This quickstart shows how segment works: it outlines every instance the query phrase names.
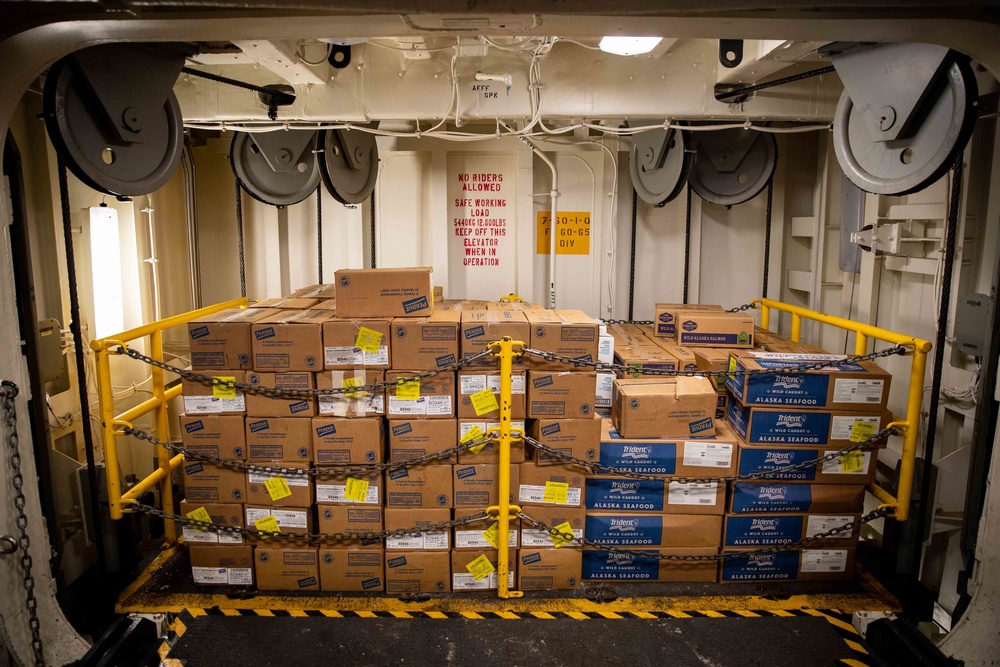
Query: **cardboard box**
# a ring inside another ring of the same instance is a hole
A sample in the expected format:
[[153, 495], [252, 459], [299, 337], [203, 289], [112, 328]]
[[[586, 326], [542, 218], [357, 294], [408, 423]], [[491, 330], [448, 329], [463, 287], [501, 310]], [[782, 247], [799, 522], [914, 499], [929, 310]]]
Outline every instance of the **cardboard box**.
[[302, 287], [292, 292], [288, 297], [302, 298], [329, 299], [335, 299], [336, 293], [335, 286], [332, 282], [327, 284], [315, 284]]
[[[528, 345], [530, 336], [529, 324], [523, 312], [507, 310], [462, 310], [460, 347], [463, 358], [468, 359], [486, 350], [489, 343], [495, 342], [506, 336]], [[469, 366], [491, 367], [498, 368], [499, 362], [496, 357], [488, 356], [474, 362]], [[527, 359], [523, 356], [513, 358], [513, 366], [518, 367], [527, 367]]]
[[252, 325], [253, 368], [257, 371], [316, 371], [322, 368], [323, 360], [322, 323], [333, 316], [329, 310], [275, 310], [271, 316], [259, 320]]
[[[256, 529], [255, 521], [273, 515], [278, 525], [281, 533], [293, 535], [305, 535], [313, 533], [313, 513], [311, 507], [282, 507], [245, 505], [246, 526], [251, 530]], [[247, 541], [259, 544], [269, 544], [268, 539], [255, 536], [248, 536]]]
[[[573, 457], [595, 463], [598, 458], [601, 440], [602, 420], [595, 415], [587, 419], [538, 419], [531, 422], [530, 434], [532, 438], [553, 449]], [[533, 447], [533, 461], [539, 465], [546, 465], [564, 463], [560, 458]]]
[[433, 309], [433, 295], [430, 276], [432, 267], [412, 267], [407, 268], [357, 269], [340, 269], [335, 274], [337, 309], [338, 316], [345, 318], [384, 317], [419, 317], [429, 314]]
[[677, 370], [692, 371], [697, 369], [697, 361], [694, 350], [698, 348], [690, 348], [679, 346], [672, 340], [665, 338], [660, 338], [650, 334], [649, 339], [652, 343], [662, 349], [677, 360]]
[[385, 459], [385, 422], [380, 418], [363, 418], [315, 417], [311, 423], [313, 458], [317, 466], [336, 465], [361, 465], [382, 463]]
[[[181, 500], [179, 513], [185, 516], [202, 507], [209, 514], [213, 525], [235, 527], [240, 528], [244, 527], [243, 514], [243, 508], [241, 504], [217, 503], [201, 503]], [[185, 524], [182, 529], [184, 540], [188, 545], [203, 544], [242, 545], [244, 541], [243, 535], [239, 533], [221, 532], [210, 530], [200, 530]]]
[[243, 503], [247, 494], [246, 475], [243, 471], [210, 463], [198, 461], [184, 462], [183, 468], [184, 472], [185, 499], [191, 502]]
[[564, 464], [539, 466], [532, 462], [527, 462], [519, 465], [519, 482], [517, 486], [518, 491], [517, 495], [519, 504], [532, 506], [537, 505], [550, 505], [558, 503], [546, 503], [544, 499], [546, 484], [552, 482], [569, 484], [566, 492], [567, 502], [558, 504], [573, 507], [584, 507], [584, 478], [587, 472], [579, 466]]
[[653, 333], [655, 336], [675, 339], [676, 330], [674, 312], [678, 309], [713, 311], [722, 311], [721, 306], [715, 305], [656, 303], [654, 317], [654, 328]]
[[665, 480], [634, 479], [625, 477], [601, 476], [588, 478], [586, 482], [586, 506], [588, 510], [612, 510], [620, 512], [661, 512], [665, 514], [708, 515], [712, 514], [721, 515], [725, 507], [725, 484], [717, 482], [688, 483]]
[[[463, 464], [486, 463], [499, 463], [499, 440], [491, 440], [485, 444], [479, 452], [473, 452], [469, 450], [465, 450], [458, 453], [458, 463]], [[468, 420], [459, 420], [459, 439], [463, 438], [473, 427], [477, 427], [485, 434], [489, 429], [500, 426], [499, 421], [490, 421]], [[525, 461], [525, 443], [521, 439], [510, 442], [510, 463], [521, 463]], [[525, 430], [525, 421], [511, 421], [511, 427]]]
[[680, 309], [672, 311], [675, 320], [675, 335], [677, 344], [693, 347], [721, 347], [752, 348], [755, 323], [753, 317], [745, 313], [736, 313], [700, 310]]
[[309, 464], [313, 457], [311, 420], [295, 418], [259, 418], [247, 417], [245, 426], [247, 450], [247, 460], [251, 462], [293, 462]]
[[486, 301], [483, 305], [486, 309], [493, 310], [512, 310], [516, 311], [539, 310], [547, 308], [543, 304], [521, 301]]
[[[703, 347], [701, 348], [693, 348], [696, 361], [696, 366], [698, 370], [720, 372], [728, 370], [730, 352], [737, 351], [733, 348], [711, 348]], [[722, 392], [726, 392], [726, 376], [722, 375], [709, 378], [715, 384], [718, 391]]]
[[727, 423], [721, 422], [717, 423], [716, 436], [708, 438], [663, 438], [659, 439], [623, 438], [609, 419], [601, 419], [601, 435], [597, 461], [602, 465], [637, 473], [662, 475], [666, 476], [703, 477], [729, 476], [736, 472], [739, 440]]
[[677, 370], [678, 360], [662, 348], [647, 342], [642, 345], [620, 345], [616, 344], [614, 354], [615, 363], [636, 370], [631, 374], [635, 378], [642, 377], [642, 373], [637, 372], [641, 369], [671, 371]]
[[[228, 414], [232, 415], [245, 414], [246, 410], [246, 400], [243, 392], [235, 389], [231, 390], [222, 386], [205, 384], [182, 377], [182, 391], [184, 406], [184, 413], [188, 416], [196, 416], [214, 414]], [[241, 370], [208, 371], [206, 374], [224, 381], [240, 384], [246, 384], [246, 372]]]
[[[383, 529], [383, 510], [379, 507], [324, 505], [318, 508], [318, 533], [380, 533]], [[354, 550], [379, 550], [383, 548], [382, 540], [377, 537], [366, 537], [358, 539], [338, 541], [332, 544], [337, 548], [348, 548]]]
[[[261, 394], [249, 393], [246, 397], [247, 414], [253, 417], [289, 417], [312, 418], [316, 413], [316, 399], [307, 397], [281, 398]], [[248, 372], [246, 383], [256, 387], [290, 390], [310, 390], [315, 388], [313, 372], [268, 373]]]
[[[804, 538], [820, 534], [835, 528], [848, 525], [860, 518], [860, 514], [817, 514], [795, 513], [771, 513], [765, 514], [730, 515], [725, 517], [723, 547], [728, 548], [752, 548], [777, 546], [799, 541]], [[827, 546], [836, 547], [844, 545], [849, 547], [857, 541], [859, 530], [856, 525], [852, 530], [847, 530], [824, 539], [810, 542], [809, 548]]]
[[[363, 390], [340, 394], [322, 395], [318, 396], [318, 414], [322, 416], [353, 417], [371, 417], [385, 414], [385, 391], [380, 389], [371, 391]], [[350, 371], [334, 370], [315, 374], [316, 389], [344, 389], [349, 383], [353, 387], [362, 387], [378, 384], [384, 382], [384, 371], [367, 369]]]
[[434, 298], [434, 303], [436, 304], [440, 303], [444, 300], [443, 293], [443, 286], [438, 286], [436, 285], [432, 287], [432, 291]]
[[717, 393], [716, 413], [715, 416], [716, 420], [721, 421], [726, 421], [730, 402], [730, 394], [726, 391]]
[[[463, 370], [457, 372], [457, 415], [459, 419], [499, 419], [500, 408], [477, 415], [471, 401], [471, 395], [490, 388], [495, 395], [499, 407], [500, 375], [499, 371], [482, 369], [484, 370]], [[511, 375], [511, 415], [512, 419], [524, 420], [525, 416], [525, 371], [513, 371]]]
[[[854, 579], [856, 548], [822, 549], [805, 549], [756, 554], [751, 551], [744, 557], [727, 559], [723, 562], [720, 575], [722, 583], [764, 581], [825, 581]], [[727, 549], [722, 553], [735, 553], [741, 551]]]
[[194, 585], [217, 586], [252, 586], [254, 582], [253, 575], [253, 546], [197, 546], [193, 545], [188, 549]]
[[753, 444], [804, 445], [825, 445], [837, 449], [852, 445], [850, 438], [852, 430], [856, 423], [871, 423], [878, 432], [892, 422], [892, 413], [884, 412], [876, 414], [842, 410], [828, 410], [822, 411], [792, 407], [776, 407], [744, 406], [734, 398], [729, 405], [728, 420], [737, 434], [747, 442]]
[[597, 380], [595, 372], [574, 371], [570, 372], [552, 372], [531, 370], [528, 374], [528, 418], [548, 418], [577, 419], [593, 416]]
[[[546, 310], [535, 309], [523, 311], [529, 324], [530, 336], [529, 347], [544, 352], [548, 352], [582, 361], [597, 362], [599, 353], [599, 336], [598, 325], [593, 318], [578, 310]], [[533, 355], [529, 359], [529, 367], [533, 369], [543, 369], [559, 371], [566, 371], [574, 369], [574, 365], [559, 361], [548, 361]]]
[[813, 371], [801, 371], [793, 369], [801, 364], [842, 359], [840, 355], [810, 355], [752, 352], [743, 354], [732, 354], [729, 369], [735, 371], [770, 369], [789, 369], [781, 373], [746, 376], [727, 376], [727, 387], [743, 405], [791, 406], [818, 409], [842, 409], [865, 412], [884, 412], [889, 393], [891, 375], [870, 361], [840, 365]]
[[[396, 386], [389, 386], [386, 390], [387, 415], [390, 419], [409, 418], [422, 418], [451, 419], [455, 417], [455, 372], [447, 371], [440, 374], [420, 380], [419, 398], [415, 400], [398, 399]], [[385, 382], [396, 382], [401, 379], [414, 377], [419, 371], [404, 370], [386, 371]]]
[[800, 512], [821, 514], [858, 513], [863, 509], [865, 494], [865, 485], [835, 485], [796, 483], [764, 482], [735, 482], [733, 486], [728, 511], [733, 514], [755, 513]]
[[346, 489], [348, 474], [340, 471], [335, 467], [324, 467], [317, 470], [315, 491], [316, 491], [316, 504], [340, 504], [374, 506], [382, 506], [382, 497], [383, 477], [380, 472], [374, 472], [363, 474], [356, 472], [350, 476], [356, 479], [367, 481], [369, 485], [367, 491], [366, 500], [362, 503], [344, 497]]
[[451, 508], [453, 502], [452, 469], [451, 465], [421, 465], [408, 468], [390, 469], [386, 471], [385, 485], [386, 507], [394, 507]]
[[442, 593], [451, 591], [450, 579], [451, 571], [451, 554], [447, 551], [406, 551], [387, 553], [386, 559], [386, 592], [390, 594], [415, 593]]
[[701, 547], [720, 547], [723, 516], [703, 515], [674, 515], [647, 513], [602, 512], [588, 510], [586, 516], [585, 535], [586, 539], [603, 545], [625, 547], [665, 547], [678, 548]]
[[320, 301], [310, 308], [316, 310], [324, 310], [328, 311], [332, 314], [335, 314], [336, 310], [336, 300], [332, 298]]
[[[436, 452], [440, 452], [458, 445], [457, 420], [451, 419], [413, 419], [411, 420], [389, 420], [389, 461], [396, 463]], [[433, 459], [432, 463], [449, 464], [457, 462], [457, 456], [453, 454], [449, 456]]]
[[246, 441], [243, 415], [222, 415], [187, 416], [181, 415], [180, 420], [182, 444], [186, 449], [209, 456], [233, 460], [246, 460]]
[[666, 377], [653, 380], [616, 379], [613, 391], [612, 419], [618, 432], [625, 438], [648, 438], [710, 436], [715, 433], [714, 419], [717, 397], [714, 387], [707, 379], [700, 377]]
[[595, 411], [602, 416], [610, 417], [613, 393], [613, 385], [615, 378], [615, 374], [608, 372], [601, 372], [596, 374], [596, 381]]
[[[482, 535], [494, 525], [498, 520], [488, 518], [463, 524], [453, 528], [455, 550], [466, 550], [473, 549], [481, 551], [485, 549], [496, 549], [490, 541]], [[519, 546], [520, 520], [515, 520], [508, 523], [508, 546], [514, 550]], [[475, 513], [468, 510], [456, 510], [456, 520]]]
[[290, 296], [265, 299], [257, 301], [249, 305], [249, 308], [264, 309], [305, 310], [313, 308], [321, 299], [313, 297], [306, 297]]
[[642, 332], [636, 325], [628, 324], [606, 324], [607, 335], [613, 338], [615, 348], [622, 346], [634, 346], [636, 345], [650, 347], [650, 342]]
[[450, 547], [450, 538], [451, 530], [447, 528], [429, 531], [423, 529], [430, 525], [451, 520], [451, 510], [447, 508], [395, 508], [389, 507], [385, 509], [386, 530], [403, 530], [416, 528], [421, 530], [403, 535], [387, 537], [385, 545], [387, 550], [419, 551], [424, 550], [442, 550], [447, 551]]
[[718, 575], [718, 565], [716, 561], [670, 561], [657, 559], [654, 555], [693, 556], [709, 556], [718, 554], [718, 548], [703, 547], [696, 548], [645, 549], [641, 551], [648, 556], [587, 549], [582, 552], [582, 577], [584, 581], [648, 581], [682, 583], [716, 582]]
[[[297, 507], [308, 506], [314, 503], [313, 483], [312, 478], [307, 475], [273, 472], [247, 471], [247, 503], [284, 507], [292, 506]], [[292, 495], [274, 499], [266, 488], [266, 482], [277, 477], [284, 478]], [[273, 466], [295, 470], [308, 470], [310, 464], [281, 462]]]
[[382, 592], [384, 588], [384, 560], [382, 551], [366, 551], [342, 548], [320, 548], [318, 553], [319, 559], [320, 590], [332, 592]]
[[[451, 551], [452, 591], [457, 592], [477, 590], [496, 590], [498, 586], [498, 553], [496, 549], [482, 549], [471, 551]], [[486, 556], [495, 569], [492, 573], [478, 580], [468, 571], [467, 566], [482, 555]], [[516, 550], [510, 549], [508, 553], [508, 586], [510, 590], [514, 589], [516, 578], [517, 556]]]
[[249, 369], [251, 365], [252, 344], [251, 343], [251, 323], [272, 315], [265, 309], [244, 309], [239, 308], [226, 310], [189, 322], [188, 326], [191, 366], [193, 370], [224, 369]]
[[[584, 537], [585, 514], [586, 510], [582, 507], [571, 507], [563, 505], [549, 505], [545, 506], [533, 506], [524, 513], [550, 527], [554, 528], [568, 522], [575, 537], [580, 538]], [[521, 520], [521, 548], [555, 548], [551, 537], [546, 531], [534, 527], [529, 522]], [[575, 543], [568, 543], [558, 549], [562, 551], [578, 549], [579, 545]]]
[[770, 472], [778, 469], [821, 458], [829, 454], [835, 453], [839, 449], [823, 447], [811, 448], [798, 446], [748, 445], [741, 441], [738, 448], [739, 452], [738, 475], [745, 475], [767, 472], [772, 473], [758, 481], [773, 480], [811, 482], [829, 484], [867, 485], [874, 480], [877, 464], [877, 458], [872, 451], [861, 451], [861, 470], [854, 471], [852, 461], [847, 460], [847, 469], [852, 472], [845, 472], [844, 461], [841, 456], [818, 465], [787, 472]]
[[[460, 464], [453, 466], [454, 505], [455, 509], [468, 508], [483, 510], [490, 506], [497, 505], [499, 501], [499, 464], [474, 464], [464, 465]], [[519, 469], [523, 464], [510, 466], [510, 491], [508, 501], [513, 504], [517, 495], [517, 491], [519, 480]]]
[[[338, 317], [325, 320], [323, 324], [324, 369], [345, 369], [368, 368], [389, 369], [391, 362], [391, 320], [387, 318], [347, 319]], [[374, 331], [381, 335], [376, 352], [366, 351], [356, 347], [362, 327]]]
[[392, 363], [395, 368], [410, 368], [426, 370], [444, 368], [456, 363], [460, 355], [459, 334], [461, 319], [461, 310], [436, 310], [425, 317], [415, 318], [397, 318], [392, 321]]
[[257, 586], [260, 591], [286, 591], [319, 590], [318, 549], [308, 547], [281, 547], [259, 546], [255, 550], [254, 558]]
[[579, 588], [582, 577], [582, 553], [580, 549], [560, 548], [542, 548], [534, 549], [522, 548], [517, 553], [518, 570], [517, 589], [525, 591], [575, 590]]

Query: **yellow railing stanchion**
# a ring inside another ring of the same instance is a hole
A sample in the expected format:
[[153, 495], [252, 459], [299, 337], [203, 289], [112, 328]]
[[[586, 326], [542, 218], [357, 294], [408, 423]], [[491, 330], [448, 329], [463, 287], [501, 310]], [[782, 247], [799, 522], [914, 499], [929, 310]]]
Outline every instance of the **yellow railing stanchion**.
[[761, 305], [761, 328], [765, 329], [770, 330], [770, 308], [765, 305]]
[[855, 355], [862, 356], [867, 354], [868, 342], [868, 338], [864, 333], [857, 332], [856, 336]]
[[[499, 504], [498, 523], [498, 566], [497, 570], [498, 594], [499, 598], [515, 598], [523, 596], [523, 591], [509, 590], [508, 575], [510, 571], [509, 554], [509, 523], [521, 509], [510, 504], [510, 456], [511, 434], [512, 380], [512, 365], [514, 356], [520, 356], [525, 343], [505, 337], [493, 345], [499, 346], [500, 374], [500, 394], [499, 398], [500, 418], [498, 450], [499, 454], [499, 479], [498, 500]], [[515, 353], [514, 346], [520, 348]]]
[[[156, 438], [167, 442], [170, 437], [168, 419], [167, 403], [165, 399], [165, 381], [163, 369], [154, 366], [150, 368], [152, 380], [153, 396], [158, 402], [154, 410]], [[174, 509], [170, 466], [171, 452], [160, 445], [156, 446], [158, 466], [165, 474], [159, 484], [161, 503], [164, 511], [172, 513]], [[163, 357], [163, 351], [162, 330], [157, 330], [150, 335], [150, 356], [160, 361]], [[168, 542], [173, 542], [177, 536], [175, 523], [170, 520], [165, 520], [164, 527], [165, 537]]]
[[99, 412], [102, 430], [102, 440], [104, 444], [104, 454], [109, 503], [109, 512], [112, 520], [118, 520], [122, 518], [120, 477], [118, 473], [120, 469], [115, 432], [113, 404], [109, 354], [107, 348], [100, 348], [95, 354], [99, 400]]
[[800, 342], [801, 334], [801, 327], [802, 319], [800, 315], [792, 313], [792, 318], [791, 333], [790, 337], [792, 341], [797, 343]]
[[905, 521], [908, 517], [912, 492], [920, 414], [922, 405], [924, 381], [926, 365], [926, 351], [917, 348], [913, 353], [907, 402], [906, 429], [903, 435], [903, 447], [900, 463], [899, 481], [896, 497], [895, 518], [900, 521]]

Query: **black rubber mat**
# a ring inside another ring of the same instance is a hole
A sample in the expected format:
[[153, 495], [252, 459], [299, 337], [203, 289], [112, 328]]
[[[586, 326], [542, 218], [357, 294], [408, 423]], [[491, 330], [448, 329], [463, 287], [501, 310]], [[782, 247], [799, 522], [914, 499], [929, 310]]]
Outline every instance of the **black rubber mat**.
[[478, 667], [536, 667], [616, 665], [634, 667], [833, 667], [839, 660], [858, 657], [824, 619], [812, 617], [591, 620], [554, 619], [510, 620], [343, 618], [277, 618], [208, 616], [193, 619], [168, 655], [189, 667], [305, 667], [309, 665], [397, 665], [416, 666], [471, 665]]

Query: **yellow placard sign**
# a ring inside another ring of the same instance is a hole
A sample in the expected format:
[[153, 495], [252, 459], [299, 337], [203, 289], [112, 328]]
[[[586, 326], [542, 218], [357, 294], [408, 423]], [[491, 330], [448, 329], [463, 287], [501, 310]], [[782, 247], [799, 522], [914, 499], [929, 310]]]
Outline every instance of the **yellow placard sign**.
[[[280, 533], [280, 527], [272, 514], [255, 520], [254, 523], [257, 531], [263, 533]], [[268, 539], [265, 535], [262, 539]]]
[[281, 476], [276, 476], [265, 481], [264, 485], [271, 499], [275, 501], [285, 498], [292, 495], [292, 493], [286, 479]]
[[499, 522], [497, 521], [492, 524], [486, 531], [482, 533], [482, 537], [494, 548], [499, 549]]
[[396, 398], [400, 400], [418, 400], [420, 397], [420, 380], [419, 379], [406, 382], [400, 382], [396, 387]]
[[568, 501], [568, 483], [562, 482], [546, 481], [543, 494], [543, 502], [557, 504], [566, 504]]
[[[221, 399], [233, 399], [237, 398], [237, 391], [235, 387], [231, 387], [215, 383], [213, 383], [213, 397]], [[214, 376], [214, 380], [217, 382], [231, 382], [235, 383], [235, 376]]]
[[[473, 425], [461, 439], [460, 442], [464, 444], [480, 438], [485, 434], [478, 425]], [[480, 453], [489, 442], [488, 440], [471, 447], [467, 450], [474, 453]]]
[[499, 406], [495, 395], [491, 389], [488, 388], [470, 395], [470, 399], [477, 416], [481, 416], [490, 412], [499, 410]]
[[472, 574], [474, 578], [478, 581], [488, 576], [495, 571], [495, 568], [485, 554], [483, 554], [466, 565], [467, 570]]
[[344, 494], [345, 498], [357, 502], [365, 502], [369, 486], [368, 480], [363, 480], [351, 477], [347, 477], [346, 486]]
[[567, 521], [554, 527], [554, 529], [560, 533], [572, 536], [570, 537], [565, 537], [549, 534], [555, 548], [558, 548], [572, 542], [573, 531], [571, 526], [568, 521]]
[[876, 424], [871, 422], [863, 421], [856, 421], [853, 425], [849, 437], [850, 441], [859, 443], [864, 442], [873, 436], [876, 432]]
[[[186, 516], [194, 521], [198, 521], [203, 523], [212, 524], [211, 516], [204, 507], [200, 507], [186, 514]], [[205, 530], [207, 527], [199, 526], [194, 526], [195, 530], [200, 532]]]
[[355, 347], [363, 351], [374, 354], [378, 353], [381, 341], [383, 337], [383, 333], [364, 327], [360, 327], [358, 335], [355, 342]]
[[850, 473], [863, 472], [864, 468], [864, 458], [862, 452], [858, 451], [854, 451], [843, 454], [840, 458], [842, 473]]
[[[558, 212], [556, 228], [556, 255], [590, 255], [591, 212]], [[551, 230], [550, 219], [551, 215], [549, 211], [539, 211], [537, 217], [537, 233], [536, 254], [546, 255], [550, 253], [551, 245]]]

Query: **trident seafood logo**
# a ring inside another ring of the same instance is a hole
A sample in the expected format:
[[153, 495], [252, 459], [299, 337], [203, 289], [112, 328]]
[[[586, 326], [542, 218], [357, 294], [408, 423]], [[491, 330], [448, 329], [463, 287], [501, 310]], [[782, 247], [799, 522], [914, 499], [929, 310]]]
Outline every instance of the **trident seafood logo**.
[[651, 446], [642, 446], [624, 445], [621, 457], [622, 459], [643, 460], [648, 460], [651, 458], [652, 448]]
[[610, 533], [634, 533], [638, 528], [638, 520], [633, 518], [611, 518], [610, 525], [608, 531]]
[[638, 495], [638, 481], [613, 481], [611, 489], [609, 491], [609, 495], [628, 496]]
[[758, 495], [761, 498], [765, 498], [773, 501], [786, 499], [787, 493], [787, 488], [779, 486], [765, 486], [759, 488]]
[[799, 428], [803, 426], [807, 419], [805, 415], [782, 414], [778, 416], [777, 423], [778, 426], [793, 428]]
[[753, 518], [749, 530], [757, 532], [775, 532], [778, 528], [779, 520], [775, 518]]
[[759, 567], [773, 567], [775, 564], [775, 554], [771, 553], [772, 554], [750, 554], [748, 560], [748, 564]]
[[774, 386], [778, 388], [788, 389], [791, 390], [800, 389], [804, 380], [804, 376], [796, 375], [777, 375], [774, 382]]
[[793, 457], [793, 453], [784, 451], [768, 451], [764, 460], [765, 464], [772, 464], [780, 466], [790, 464]]
[[624, 553], [609, 552], [607, 561], [609, 564], [622, 565], [631, 565], [634, 561], [634, 556], [630, 554]]

